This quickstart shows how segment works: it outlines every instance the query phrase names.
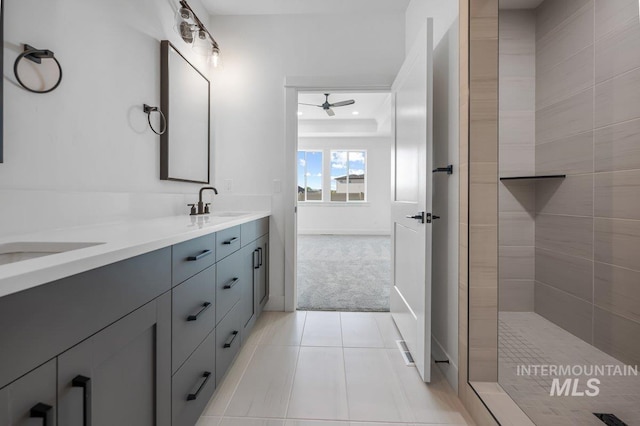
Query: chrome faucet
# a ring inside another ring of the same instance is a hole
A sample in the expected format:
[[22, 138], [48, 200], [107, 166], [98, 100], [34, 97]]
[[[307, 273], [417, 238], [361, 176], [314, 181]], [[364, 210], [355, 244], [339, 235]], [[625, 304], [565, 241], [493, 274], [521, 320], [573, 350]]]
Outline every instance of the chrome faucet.
[[196, 209], [196, 205], [192, 204], [188, 204], [191, 208], [191, 215], [196, 215], [209, 214], [211, 209], [209, 207], [210, 203], [203, 203], [203, 192], [206, 190], [211, 190], [217, 195], [218, 193], [217, 189], [213, 187], [202, 187], [199, 192], [199, 200], [197, 204], [197, 211]]

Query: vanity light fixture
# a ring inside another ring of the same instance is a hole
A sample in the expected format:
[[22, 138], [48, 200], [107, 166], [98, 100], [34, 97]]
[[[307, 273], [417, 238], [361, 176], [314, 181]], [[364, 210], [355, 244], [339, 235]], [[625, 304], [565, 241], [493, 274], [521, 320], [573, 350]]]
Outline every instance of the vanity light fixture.
[[176, 14], [176, 30], [184, 42], [192, 45], [193, 51], [202, 56], [208, 56], [214, 67], [218, 67], [220, 49], [218, 44], [211, 34], [189, 5], [186, 0], [181, 0], [179, 9]]

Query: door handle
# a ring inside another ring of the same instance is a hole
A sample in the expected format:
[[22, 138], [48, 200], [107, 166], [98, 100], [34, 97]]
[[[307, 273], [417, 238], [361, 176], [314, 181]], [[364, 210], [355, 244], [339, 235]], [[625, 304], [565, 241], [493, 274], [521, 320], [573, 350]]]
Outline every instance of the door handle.
[[209, 302], [204, 302], [201, 306], [201, 308], [197, 313], [193, 315], [189, 315], [187, 318], [187, 321], [196, 321], [200, 315], [210, 307], [213, 305]]
[[72, 381], [72, 387], [78, 387], [82, 388], [83, 392], [83, 426], [91, 426], [91, 379], [81, 375], [77, 375]]
[[[253, 261], [254, 269], [259, 269], [260, 267], [259, 253], [258, 249], [255, 249], [253, 252]], [[256, 255], [258, 255], [258, 258], [256, 258]]]
[[261, 267], [263, 264], [263, 251], [262, 247], [260, 247], [257, 249], [259, 253], [259, 265], [257, 266]]
[[195, 393], [189, 393], [187, 397], [187, 401], [189, 401], [196, 400], [199, 394], [206, 384], [211, 376], [211, 372], [205, 371], [201, 377], [202, 378], [204, 379], [200, 385]]
[[186, 259], [189, 261], [197, 261], [213, 253], [212, 250], [205, 250], [200, 253], [200, 254], [194, 256], [190, 256]]
[[224, 245], [230, 245], [237, 241], [238, 239], [238, 237], [234, 237], [228, 240], [223, 242]]
[[30, 409], [30, 418], [38, 418], [42, 419], [42, 426], [48, 426], [48, 414], [52, 407], [52, 406], [42, 403], [38, 403]]
[[414, 215], [410, 215], [406, 216], [406, 218], [411, 219], [419, 220], [421, 224], [422, 223], [425, 223], [425, 213], [423, 212], [418, 213], [420, 214]]
[[239, 332], [234, 330], [230, 335], [228, 339], [224, 343], [223, 348], [230, 348], [233, 343], [233, 342], [239, 333]]
[[239, 280], [240, 279], [236, 277], [236, 278], [231, 279], [228, 283], [223, 286], [223, 289], [230, 289], [234, 287], [235, 285]]
[[433, 173], [437, 173], [446, 172], [448, 176], [453, 174], [453, 165], [448, 165], [445, 167], [439, 167], [435, 169], [433, 169]]

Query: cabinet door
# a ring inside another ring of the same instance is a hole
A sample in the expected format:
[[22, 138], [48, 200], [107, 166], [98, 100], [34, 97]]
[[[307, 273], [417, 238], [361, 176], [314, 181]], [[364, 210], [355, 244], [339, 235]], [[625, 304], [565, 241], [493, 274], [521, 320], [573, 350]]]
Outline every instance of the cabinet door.
[[[250, 329], [253, 324], [255, 317], [254, 274], [255, 268], [258, 268], [258, 253], [256, 243], [252, 242], [242, 249], [242, 266], [241, 264], [243, 279], [242, 286], [242, 294], [239, 307], [240, 313], [241, 324], [244, 330]], [[244, 333], [243, 336], [248, 336], [248, 333]]]
[[60, 424], [67, 426], [149, 426], [169, 424], [170, 414], [166, 407], [170, 407], [170, 380], [171, 376], [170, 353], [170, 321], [171, 315], [170, 294], [166, 293], [158, 299], [142, 307], [60, 355], [58, 359], [58, 407]]
[[56, 363], [55, 358], [41, 366], [0, 390], [0, 425], [7, 426], [56, 426]]
[[268, 234], [258, 240], [257, 244], [258, 258], [258, 269], [255, 270], [255, 284], [256, 304], [258, 313], [261, 312], [264, 306], [268, 302], [269, 288], [268, 276], [269, 274], [268, 268], [269, 244], [269, 239]]

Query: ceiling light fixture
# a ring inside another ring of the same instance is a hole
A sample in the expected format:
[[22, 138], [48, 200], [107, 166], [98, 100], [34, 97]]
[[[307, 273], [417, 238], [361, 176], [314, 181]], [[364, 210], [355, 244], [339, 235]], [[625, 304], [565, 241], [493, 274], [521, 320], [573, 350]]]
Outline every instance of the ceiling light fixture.
[[303, 114], [303, 112], [302, 111], [298, 111], [297, 114], [298, 116], [302, 116]]
[[211, 34], [189, 5], [186, 0], [181, 0], [179, 9], [176, 14], [176, 30], [184, 42], [192, 45], [194, 52], [200, 55], [209, 57], [214, 67], [218, 66], [220, 50], [218, 44]]
[[353, 110], [352, 115], [356, 115], [356, 116], [360, 114], [358, 111], [354, 111]]

